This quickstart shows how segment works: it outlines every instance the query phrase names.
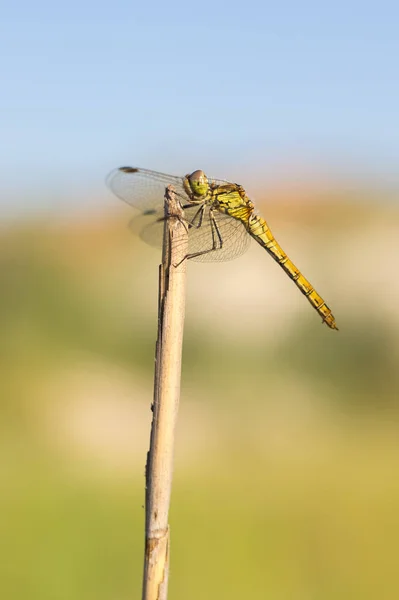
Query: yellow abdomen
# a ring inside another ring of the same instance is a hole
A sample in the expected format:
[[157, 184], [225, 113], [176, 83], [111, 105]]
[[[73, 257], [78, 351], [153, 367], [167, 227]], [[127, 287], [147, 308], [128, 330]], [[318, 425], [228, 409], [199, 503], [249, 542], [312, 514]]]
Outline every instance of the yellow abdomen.
[[262, 246], [267, 250], [267, 251], [295, 283], [300, 290], [307, 298], [310, 303], [317, 311], [323, 320], [330, 328], [338, 330], [335, 320], [331, 310], [319, 294], [315, 290], [308, 280], [305, 278], [276, 241], [266, 222], [263, 218], [253, 214], [249, 219], [248, 223], [250, 235]]

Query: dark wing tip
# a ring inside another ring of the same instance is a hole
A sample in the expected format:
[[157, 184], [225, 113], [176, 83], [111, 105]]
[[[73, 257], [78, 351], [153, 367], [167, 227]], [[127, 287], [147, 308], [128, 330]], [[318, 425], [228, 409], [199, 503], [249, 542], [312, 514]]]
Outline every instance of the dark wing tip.
[[130, 167], [131, 166], [127, 166], [123, 167], [121, 167], [117, 170], [124, 172], [125, 173], [134, 173], [138, 172], [138, 168]]

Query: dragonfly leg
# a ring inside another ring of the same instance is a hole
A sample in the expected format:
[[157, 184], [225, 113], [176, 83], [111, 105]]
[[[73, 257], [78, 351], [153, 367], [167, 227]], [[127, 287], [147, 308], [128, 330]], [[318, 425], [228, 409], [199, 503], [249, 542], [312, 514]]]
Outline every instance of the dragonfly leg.
[[[179, 217], [180, 222], [183, 224], [187, 232], [193, 227], [197, 229], [201, 227], [203, 219], [203, 217], [205, 209], [205, 205], [201, 205], [200, 207], [191, 220], [186, 219], [183, 217]], [[198, 224], [195, 224], [195, 221], [197, 218], [199, 214], [199, 220]], [[190, 206], [191, 207], [193, 205], [185, 205], [187, 206], [185, 207]], [[185, 206], [182, 207], [184, 210]]]
[[[212, 247], [206, 250], [188, 254], [177, 264], [181, 264], [185, 260], [187, 260], [201, 256], [217, 250], [220, 250], [223, 246], [223, 239], [220, 232], [219, 228], [213, 214], [213, 210], [210, 210], [210, 218], [212, 237]], [[202, 224], [202, 219], [203, 211], [200, 218]], [[179, 265], [175, 265], [176, 267]]]
[[[183, 217], [178, 217], [180, 222], [185, 226], [187, 233], [192, 226], [197, 229], [201, 227], [202, 224], [205, 207], [204, 205], [201, 205], [197, 212], [195, 213], [194, 217], [190, 220]], [[165, 216], [160, 218], [156, 222], [162, 223], [170, 217]], [[182, 209], [192, 207], [192, 204], [182, 206]], [[198, 224], [194, 223], [197, 218], [199, 214], [199, 220]], [[152, 214], [149, 210], [146, 214]]]
[[[200, 206], [200, 207], [191, 220], [186, 220], [186, 222], [189, 226], [194, 227], [197, 229], [201, 227], [202, 225], [204, 212], [205, 210], [205, 206], [204, 204]], [[197, 218], [199, 214], [199, 218], [198, 223], [197, 225], [195, 222]]]

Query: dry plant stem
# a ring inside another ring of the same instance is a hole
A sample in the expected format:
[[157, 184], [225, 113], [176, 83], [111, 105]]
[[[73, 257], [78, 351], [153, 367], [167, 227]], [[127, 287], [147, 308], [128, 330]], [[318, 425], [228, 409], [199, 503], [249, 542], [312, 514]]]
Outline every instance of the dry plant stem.
[[150, 446], [147, 458], [146, 471], [146, 489], [145, 556], [142, 600], [166, 600], [168, 591], [169, 555], [169, 537], [168, 515], [170, 500], [173, 465], [174, 438], [180, 393], [181, 362], [185, 305], [185, 278], [187, 247], [187, 230], [181, 219], [183, 215], [181, 207], [173, 192], [173, 188], [169, 185], [165, 194], [165, 221], [162, 265], [160, 265], [159, 282], [158, 334], [156, 347], [153, 412]]

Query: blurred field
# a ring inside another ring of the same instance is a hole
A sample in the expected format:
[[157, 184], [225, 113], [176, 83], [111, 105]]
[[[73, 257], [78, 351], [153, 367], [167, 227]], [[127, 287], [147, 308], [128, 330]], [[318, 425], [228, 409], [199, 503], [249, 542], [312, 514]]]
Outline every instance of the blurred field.
[[[327, 329], [292, 283], [262, 249], [254, 245], [246, 256], [227, 264], [190, 264], [181, 404], [171, 516], [172, 540], [170, 599], [269, 598], [275, 600], [398, 599], [399, 591], [397, 575], [399, 483], [399, 287], [394, 260], [399, 254], [399, 207], [375, 193], [349, 193], [346, 189], [281, 192], [271, 204], [258, 192], [258, 204], [280, 243], [332, 308], [341, 331], [337, 333]], [[158, 254], [131, 235], [127, 227], [130, 212], [77, 218], [8, 223], [0, 230], [0, 280], [1, 540], [0, 580], [4, 598], [122, 600], [140, 597], [143, 547], [144, 462], [148, 445], [156, 320]]]

